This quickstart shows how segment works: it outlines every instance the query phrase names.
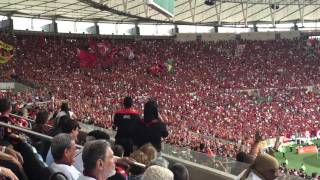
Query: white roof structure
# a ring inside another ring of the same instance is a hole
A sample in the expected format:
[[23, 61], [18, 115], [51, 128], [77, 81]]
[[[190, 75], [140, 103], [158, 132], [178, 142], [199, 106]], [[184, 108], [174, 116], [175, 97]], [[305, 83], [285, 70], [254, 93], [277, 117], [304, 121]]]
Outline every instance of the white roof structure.
[[[204, 0], [175, 0], [174, 5], [174, 17], [168, 17], [151, 8], [147, 4], [147, 0], [0, 0], [0, 15], [7, 15], [51, 19], [80, 21], [113, 22], [117, 22], [121, 23], [128, 22], [147, 23], [145, 22], [156, 23], [196, 24], [210, 25], [231, 24], [238, 25], [236, 24], [261, 23], [278, 23], [291, 22], [318, 21], [320, 18], [320, 0], [216, 0], [213, 6], [204, 5]], [[280, 6], [277, 10], [273, 10], [271, 7], [272, 4]]]

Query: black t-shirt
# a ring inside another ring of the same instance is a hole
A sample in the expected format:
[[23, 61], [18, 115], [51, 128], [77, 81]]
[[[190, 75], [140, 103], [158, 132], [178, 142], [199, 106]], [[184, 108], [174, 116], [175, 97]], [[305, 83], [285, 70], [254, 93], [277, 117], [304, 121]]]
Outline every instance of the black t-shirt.
[[161, 138], [167, 137], [168, 135], [166, 124], [159, 120], [153, 120], [152, 122], [146, 123], [140, 122], [137, 127], [136, 125], [135, 132], [135, 134], [134, 143], [139, 147], [147, 143], [151, 143], [157, 150], [159, 153], [161, 150]]
[[117, 133], [115, 137], [115, 139], [124, 138], [133, 138], [134, 128], [136, 125], [140, 120], [140, 114], [136, 111], [132, 109], [123, 109], [117, 112], [116, 113], [114, 117], [114, 129], [115, 127], [117, 129]]
[[[0, 126], [0, 141], [6, 141], [7, 137], [12, 133], [11, 129], [4, 127]], [[4, 116], [0, 116], [0, 122], [2, 122], [6, 123], [11, 124], [11, 119], [8, 117]]]

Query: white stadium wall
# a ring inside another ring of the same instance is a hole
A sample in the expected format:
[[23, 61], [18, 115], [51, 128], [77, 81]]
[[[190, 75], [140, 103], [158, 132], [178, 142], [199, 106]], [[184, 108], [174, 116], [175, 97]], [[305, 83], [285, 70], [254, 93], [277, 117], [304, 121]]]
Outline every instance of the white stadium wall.
[[197, 34], [193, 33], [180, 33], [176, 35], [176, 40], [179, 41], [196, 41], [197, 37]]
[[239, 35], [241, 35], [241, 39], [248, 40], [274, 40], [276, 36], [276, 33], [274, 32], [252, 32], [248, 33], [243, 33]]
[[197, 35], [201, 35], [201, 40], [206, 42], [213, 41], [213, 42], [222, 41], [236, 40], [237, 35], [239, 36], [240, 34], [240, 38], [244, 40], [275, 40], [276, 38], [277, 37], [283, 39], [291, 39], [300, 38], [300, 31], [287, 31], [283, 32], [253, 32], [237, 34], [233, 33], [201, 33], [203, 34], [187, 33], [177, 34], [176, 39], [178, 41], [193, 41], [197, 40]]
[[201, 34], [201, 37], [202, 41], [222, 41], [235, 40], [236, 38], [236, 34], [232, 33], [207, 33], [205, 34]]
[[287, 32], [279, 32], [281, 40], [282, 39], [293, 39], [301, 37], [300, 36], [300, 32], [298, 31], [289, 31]]

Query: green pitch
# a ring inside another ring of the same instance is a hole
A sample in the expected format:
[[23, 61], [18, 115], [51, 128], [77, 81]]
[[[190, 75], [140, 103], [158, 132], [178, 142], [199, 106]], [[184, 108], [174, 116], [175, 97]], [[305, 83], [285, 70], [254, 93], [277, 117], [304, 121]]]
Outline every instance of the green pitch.
[[[318, 158], [317, 154], [304, 154], [298, 155], [295, 151], [295, 147], [298, 145], [294, 144], [296, 145], [293, 145], [293, 152], [290, 152], [290, 148], [288, 147], [286, 147], [285, 156], [288, 161], [288, 163], [287, 167], [288, 167], [291, 169], [301, 169], [302, 163], [305, 165], [307, 174], [311, 175], [312, 172], [318, 172], [316, 173], [320, 174], [320, 152]], [[276, 158], [278, 159], [280, 163], [284, 163], [285, 162], [285, 158], [283, 158], [283, 154], [279, 152], [278, 152], [276, 153], [275, 154]], [[320, 143], [320, 140], [316, 141], [313, 142], [316, 144]]]

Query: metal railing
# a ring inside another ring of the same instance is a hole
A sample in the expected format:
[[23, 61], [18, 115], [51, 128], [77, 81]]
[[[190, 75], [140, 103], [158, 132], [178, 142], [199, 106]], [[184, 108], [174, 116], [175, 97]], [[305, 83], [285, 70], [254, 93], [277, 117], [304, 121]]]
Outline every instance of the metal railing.
[[[26, 134], [31, 135], [43, 140], [50, 141], [54, 138], [53, 137], [43, 134], [33, 131], [28, 129], [13, 125], [2, 122], [0, 122], [0, 126], [16, 130], [22, 132]], [[144, 164], [133, 161], [127, 160], [131, 162], [129, 163], [143, 168], [147, 167]], [[84, 146], [78, 145], [76, 145], [78, 149], [82, 149], [83, 147]], [[114, 156], [116, 159], [120, 159], [120, 157]], [[22, 116], [21, 118], [23, 118]]]
[[[230, 172], [232, 167], [228, 165], [236, 166], [243, 170], [247, 168], [248, 165], [239, 163], [237, 163], [233, 160], [224, 158], [217, 156], [213, 158], [210, 158], [205, 154], [197, 152], [192, 152], [197, 158], [188, 156], [184, 153], [185, 149], [181, 148], [179, 149], [175, 149], [179, 147], [174, 147], [167, 144], [163, 144], [163, 150], [160, 155], [171, 161], [182, 163], [189, 167], [197, 169], [199, 168], [217, 176], [221, 176], [227, 179], [236, 179], [239, 174], [234, 174]], [[51, 141], [52, 137], [23, 128], [1, 122], [0, 121], [0, 126], [4, 126], [10, 128], [15, 129], [20, 131], [40, 138], [41, 139]], [[115, 137], [116, 132], [112, 130], [99, 127], [92, 125], [84, 124], [80, 122], [79, 123], [81, 127], [85, 132], [89, 132], [93, 130], [101, 130], [107, 132], [111, 138], [111, 142], [115, 142], [114, 135]], [[208, 164], [204, 163], [200, 163], [203, 161], [210, 162], [220, 162], [227, 167], [224, 168], [219, 168], [213, 165]], [[23, 118], [31, 122], [35, 122], [34, 120], [22, 117], [14, 114], [9, 114], [18, 118]], [[134, 165], [145, 168], [146, 166], [143, 164], [132, 161]], [[78, 148], [83, 148], [83, 146], [77, 145]], [[174, 153], [182, 151], [180, 154]], [[115, 157], [118, 158], [120, 157]]]
[[18, 118], [24, 119], [30, 122], [35, 123], [35, 120], [29, 119], [31, 118], [26, 118], [22, 116], [20, 116], [10, 113], [10, 117], [11, 116]]

